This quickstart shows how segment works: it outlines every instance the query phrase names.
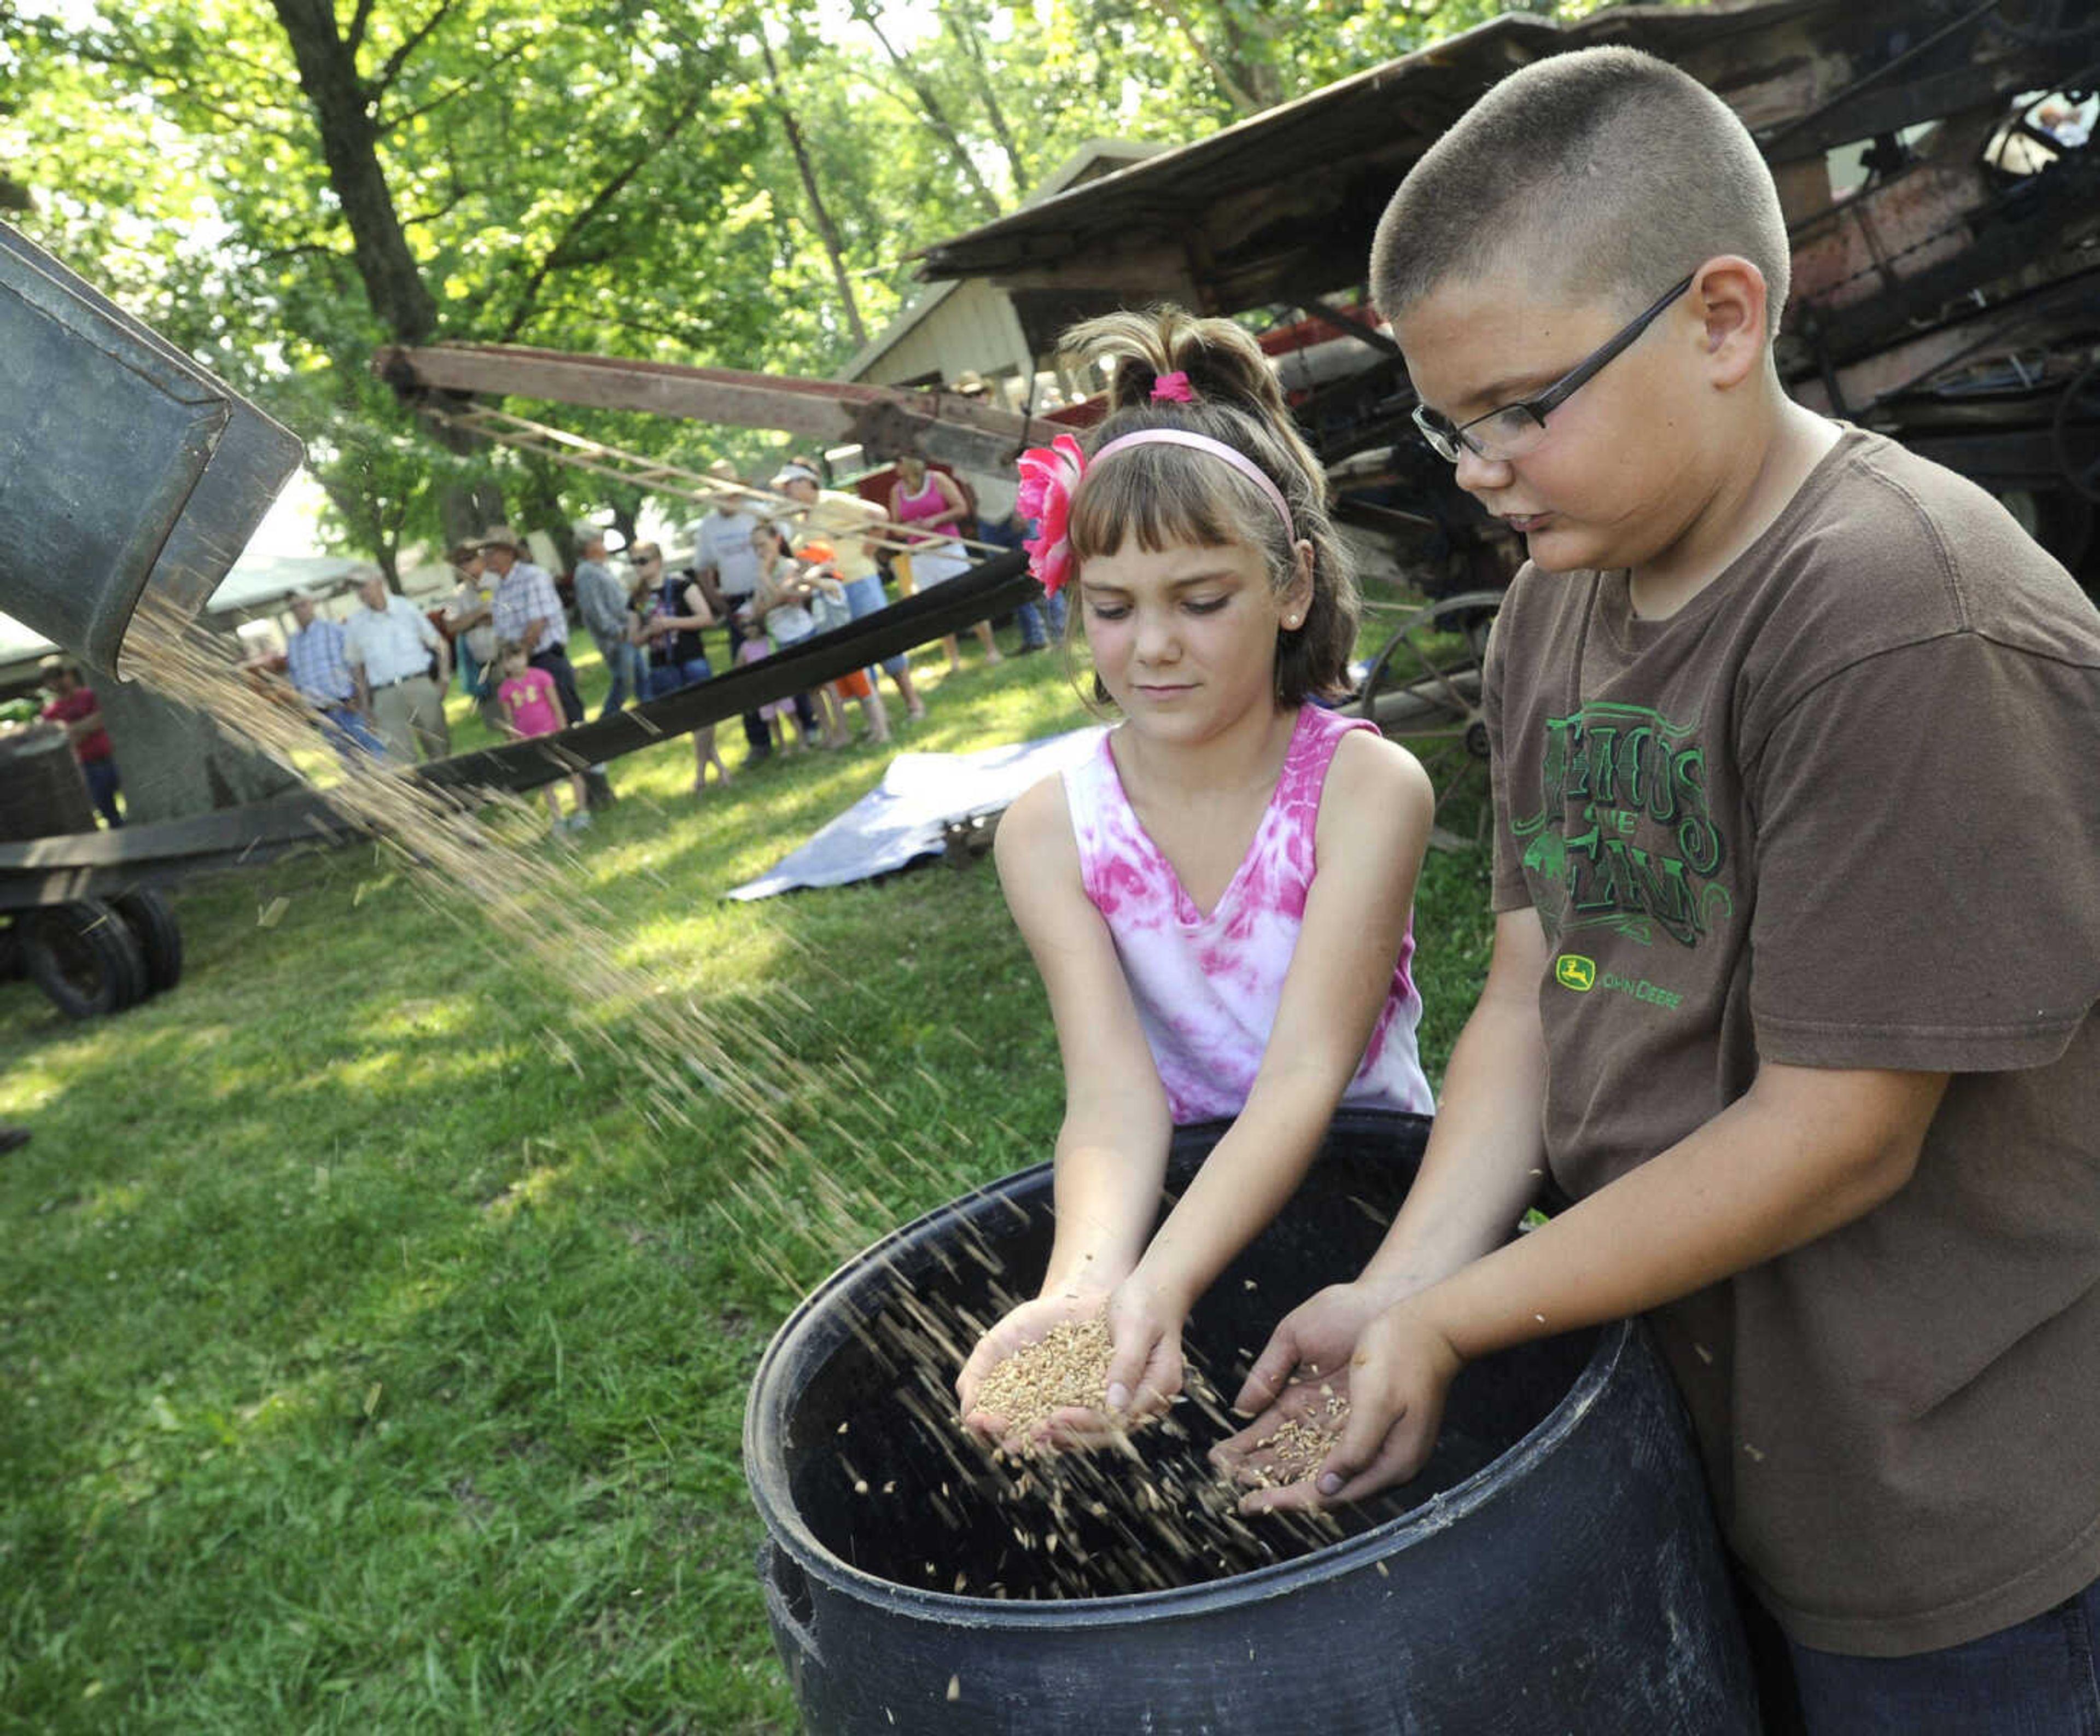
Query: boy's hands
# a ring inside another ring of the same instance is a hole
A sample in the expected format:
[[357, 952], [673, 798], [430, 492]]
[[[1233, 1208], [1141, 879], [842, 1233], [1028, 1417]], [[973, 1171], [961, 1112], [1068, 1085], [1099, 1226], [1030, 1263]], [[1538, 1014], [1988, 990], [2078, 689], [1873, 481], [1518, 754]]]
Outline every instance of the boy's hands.
[[1397, 1298], [1393, 1292], [1360, 1281], [1326, 1287], [1286, 1315], [1277, 1327], [1247, 1375], [1233, 1407], [1241, 1414], [1253, 1416], [1277, 1404], [1295, 1378], [1317, 1380], [1343, 1372], [1370, 1320]]
[[[1424, 1308], [1409, 1300], [1386, 1308], [1365, 1326], [1345, 1367], [1320, 1361], [1322, 1373], [1294, 1380], [1251, 1426], [1219, 1446], [1212, 1456], [1220, 1468], [1245, 1481], [1258, 1481], [1266, 1467], [1270, 1439], [1286, 1420], [1297, 1417], [1317, 1421], [1324, 1414], [1330, 1394], [1345, 1398], [1351, 1407], [1339, 1438], [1312, 1481], [1277, 1487], [1256, 1487], [1242, 1500], [1245, 1513], [1313, 1509], [1331, 1503], [1355, 1501], [1416, 1474], [1428, 1458], [1440, 1427], [1448, 1389], [1464, 1361]], [[1334, 1296], [1359, 1287], [1339, 1286], [1312, 1299], [1291, 1319], [1327, 1304], [1315, 1323], [1335, 1324], [1343, 1319], [1357, 1300]], [[1255, 1385], [1251, 1375], [1242, 1403]]]

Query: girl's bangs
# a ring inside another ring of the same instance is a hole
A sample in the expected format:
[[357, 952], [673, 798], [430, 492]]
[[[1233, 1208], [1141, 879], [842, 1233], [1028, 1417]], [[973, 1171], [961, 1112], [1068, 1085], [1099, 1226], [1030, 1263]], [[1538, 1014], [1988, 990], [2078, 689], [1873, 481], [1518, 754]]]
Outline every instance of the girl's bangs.
[[1251, 508], [1255, 503], [1239, 498], [1253, 493], [1226, 466], [1172, 447], [1162, 446], [1118, 453], [1108, 465], [1088, 470], [1072, 503], [1066, 534], [1078, 560], [1113, 554], [1132, 538], [1144, 552], [1157, 553], [1177, 546], [1217, 547], [1242, 541], [1264, 546]]

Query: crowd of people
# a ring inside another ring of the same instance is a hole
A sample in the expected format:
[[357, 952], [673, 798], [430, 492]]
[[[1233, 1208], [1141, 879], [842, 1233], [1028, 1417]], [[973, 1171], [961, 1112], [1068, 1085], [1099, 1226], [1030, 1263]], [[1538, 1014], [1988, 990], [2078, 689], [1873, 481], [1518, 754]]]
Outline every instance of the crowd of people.
[[[759, 488], [725, 461], [712, 466], [712, 509], [691, 526], [690, 562], [672, 568], [660, 542], [635, 540], [615, 554], [602, 527], [579, 527], [571, 581], [576, 616], [599, 652], [608, 676], [600, 719], [864, 617], [889, 603], [886, 581], [904, 596], [952, 579], [990, 552], [1018, 546], [1028, 528], [1016, 517], [982, 523], [965, 486], [910, 457], [900, 462], [888, 510], [858, 495], [827, 488], [814, 464], [791, 459]], [[443, 704], [453, 666], [491, 730], [514, 739], [549, 734], [586, 720], [569, 651], [570, 615], [554, 581], [516, 530], [500, 525], [447, 551], [456, 583], [438, 614], [443, 629], [375, 574], [358, 585], [360, 607], [340, 621], [321, 614], [314, 593], [295, 594], [285, 674], [338, 753], [412, 763], [452, 751]], [[881, 690], [886, 678], [907, 722], [927, 712], [907, 657], [901, 653], [742, 716], [747, 766], [780, 753], [890, 742], [895, 714]], [[695, 794], [733, 780], [710, 724], [693, 731]], [[1022, 652], [1044, 649], [1064, 624], [1061, 598], [1020, 612]], [[988, 621], [975, 629], [986, 664], [1004, 660]], [[581, 788], [566, 820], [549, 792], [558, 826], [588, 822]], [[961, 664], [952, 636], [943, 641], [951, 671]], [[709, 656], [708, 634], [721, 631], [720, 657]]]

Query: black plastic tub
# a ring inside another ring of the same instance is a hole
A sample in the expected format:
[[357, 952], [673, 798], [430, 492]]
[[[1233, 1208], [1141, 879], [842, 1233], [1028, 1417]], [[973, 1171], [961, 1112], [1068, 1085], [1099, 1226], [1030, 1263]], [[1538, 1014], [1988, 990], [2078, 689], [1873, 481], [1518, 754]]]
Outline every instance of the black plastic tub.
[[[1089, 1492], [1136, 1480], [1136, 1467], [1095, 1459], [1054, 1516], [1040, 1481], [993, 1464], [958, 1433], [940, 1402], [954, 1368], [911, 1367], [889, 1329], [915, 1297], [995, 1314], [999, 1285], [1024, 1291], [1039, 1276], [1051, 1234], [1048, 1166], [1025, 1171], [906, 1226], [833, 1275], [783, 1325], [761, 1361], [745, 1416], [746, 1474], [768, 1533], [759, 1566], [775, 1641], [810, 1732], [1043, 1732], [1480, 1733], [1727, 1736], [1758, 1729], [1754, 1688], [1727, 1572], [1680, 1404], [1643, 1331], [1628, 1323], [1544, 1341], [1474, 1364], [1454, 1383], [1436, 1455], [1414, 1482], [1314, 1530], [1237, 1520], [1217, 1498], [1167, 1545], [1116, 1508], [1094, 1517]], [[1416, 1117], [1345, 1113], [1292, 1205], [1211, 1289], [1184, 1337], [1191, 1358], [1227, 1394], [1282, 1312], [1367, 1258], [1413, 1177], [1427, 1124]], [[1147, 1480], [1192, 1502], [1214, 1486], [1203, 1456], [1223, 1425], [1185, 1406], [1143, 1442]], [[1169, 1184], [1185, 1182], [1220, 1129], [1177, 1133]]]

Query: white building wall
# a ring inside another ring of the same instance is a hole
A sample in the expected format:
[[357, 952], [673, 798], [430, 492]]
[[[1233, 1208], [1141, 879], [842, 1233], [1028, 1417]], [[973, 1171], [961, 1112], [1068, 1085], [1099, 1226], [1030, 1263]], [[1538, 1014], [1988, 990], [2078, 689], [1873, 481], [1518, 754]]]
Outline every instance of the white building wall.
[[990, 381], [1008, 375], [1026, 382], [1032, 362], [1017, 319], [1004, 292], [981, 280], [960, 281], [923, 313], [908, 308], [871, 354], [858, 358], [849, 378], [871, 384], [902, 384], [935, 377], [947, 385], [969, 372]]

